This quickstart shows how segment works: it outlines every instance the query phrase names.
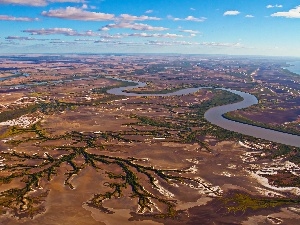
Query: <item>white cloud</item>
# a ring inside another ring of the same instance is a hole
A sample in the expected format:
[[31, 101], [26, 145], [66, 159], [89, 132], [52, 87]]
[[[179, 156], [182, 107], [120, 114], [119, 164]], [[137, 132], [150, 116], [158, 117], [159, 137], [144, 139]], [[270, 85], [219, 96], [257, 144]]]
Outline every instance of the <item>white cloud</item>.
[[148, 45], [163, 46], [171, 46], [186, 45], [193, 45], [195, 46], [201, 44], [196, 42], [179, 41], [174, 41], [170, 42], [166, 41], [150, 41], [144, 44]]
[[87, 31], [79, 33], [81, 32], [78, 32], [72, 35], [73, 36], [98, 36], [99, 34], [94, 32], [90, 30]]
[[224, 12], [224, 14], [222, 15], [227, 16], [235, 16], [239, 14], [240, 14], [240, 12], [236, 10], [232, 10]]
[[244, 47], [239, 43], [229, 43], [213, 42], [203, 42], [201, 45], [213, 47], [239, 47], [237, 48]]
[[182, 35], [175, 34], [169, 33], [163, 34], [159, 34], [155, 33], [157, 34], [141, 33], [131, 33], [133, 34], [129, 34], [128, 36], [133, 37], [140, 37], [155, 38], [180, 38], [184, 36]]
[[81, 8], [71, 7], [67, 7], [66, 9], [62, 8], [54, 10], [44, 11], [42, 13], [43, 16], [59, 18], [66, 19], [74, 20], [91, 21], [104, 21], [111, 20], [115, 19], [115, 18], [114, 14], [107, 14], [98, 12], [94, 12], [86, 11]]
[[0, 4], [8, 4], [25, 5], [40, 7], [38, 6], [45, 6], [49, 4], [47, 3], [83, 3], [86, 1], [82, 0], [0, 0]]
[[166, 33], [168, 34], [164, 34], [159, 37], [173, 38], [183, 37], [183, 35], [174, 34], [170, 33]]
[[75, 39], [74, 41], [82, 42], [86, 42], [95, 41], [94, 39]]
[[249, 14], [244, 17], [248, 18], [254, 18], [254, 16]]
[[153, 10], [148, 10], [144, 12], [147, 14], [153, 13]]
[[59, 3], [84, 3], [87, 1], [83, 0], [47, 0], [48, 2]]
[[117, 43], [114, 41], [103, 39], [99, 40], [98, 40], [93, 43]]
[[111, 20], [129, 22], [135, 21], [154, 20], [160, 20], [160, 18], [156, 17], [152, 17], [144, 15], [140, 16], [136, 16], [128, 14], [122, 14], [116, 18], [114, 14], [107, 14], [99, 12], [93, 12], [85, 10], [85, 9], [89, 8], [88, 7], [85, 3], [81, 8], [73, 7], [62, 8], [49, 10], [50, 11], [43, 11], [42, 14], [43, 16], [59, 18], [66, 19], [74, 20], [91, 21], [102, 21]]
[[30, 33], [32, 35], [48, 35], [61, 34], [68, 35], [72, 34], [77, 33], [76, 31], [70, 28], [52, 28], [46, 29], [42, 28], [44, 29], [31, 29], [23, 30], [23, 32]]
[[167, 18], [168, 19], [176, 21], [177, 20], [181, 20], [178, 18], [176, 18], [171, 15], [168, 15]]
[[196, 9], [191, 7], [190, 10], [195, 11]]
[[[115, 39], [127, 37], [132, 37], [149, 38], [181, 38], [185, 36], [177, 34], [171, 33], [162, 34], [156, 33], [149, 33], [143, 32], [141, 33], [130, 33], [132, 34], [125, 33], [112, 35], [104, 34], [99, 34], [98, 36], [101, 38], [106, 40], [111, 39]], [[87, 39], [82, 39], [85, 40]], [[81, 38], [80, 40], [82, 40]]]
[[145, 15], [139, 16], [135, 16], [127, 14], [121, 14], [118, 18], [119, 20], [128, 21], [137, 21], [152, 20], [160, 20], [160, 18], [155, 17], [143, 16]]
[[111, 29], [107, 27], [103, 27], [102, 26], [101, 31], [109, 31]]
[[28, 33], [32, 35], [59, 35], [57, 34], [68, 36], [99, 36], [101, 35], [90, 30], [83, 32], [79, 32], [70, 28], [52, 28], [46, 29], [42, 28], [44, 29], [31, 29], [23, 30], [23, 32]]
[[31, 37], [17, 36], [7, 36], [9, 37], [5, 37], [6, 41], [7, 41], [11, 42], [16, 40], [21, 41], [46, 41], [50, 39], [43, 39], [37, 38], [39, 39]]
[[169, 28], [159, 27], [154, 27], [150, 25], [147, 24], [137, 23], [119, 22], [121, 23], [117, 23], [109, 24], [101, 28], [100, 30], [105, 31], [106, 31], [113, 28], [127, 29], [136, 30], [153, 31], [161, 31], [166, 30]]
[[133, 34], [129, 34], [128, 36], [133, 37], [148, 37], [146, 38], [151, 37], [156, 37], [157, 34], [153, 34], [143, 33], [131, 33]]
[[114, 44], [118, 45], [133, 46], [143, 46], [144, 44], [143, 43], [129, 42], [117, 42]]
[[78, 42], [70, 41], [52, 41], [48, 43], [54, 44], [58, 44], [69, 45], [74, 44], [72, 45], [77, 44], [78, 44]]
[[295, 8], [290, 10], [286, 12], [277, 12], [270, 15], [273, 17], [279, 17], [294, 18], [300, 18], [300, 5], [296, 7]]
[[8, 21], [23, 21], [25, 22], [36, 21], [40, 20], [38, 18], [22, 17], [16, 17], [5, 15], [0, 15], [0, 22], [1, 20]]
[[200, 32], [199, 31], [191, 30], [179, 30], [182, 32], [193, 34], [199, 34]]
[[282, 8], [284, 6], [280, 5], [276, 4], [277, 5], [267, 5], [266, 8]]
[[47, 4], [46, 0], [29, 0], [31, 1], [27, 0], [0, 0], [0, 4], [13, 4], [22, 5], [39, 6], [43, 6], [47, 5]]
[[129, 46], [140, 46], [144, 45], [143, 43], [129, 42], [117, 41], [113, 41], [105, 39], [100, 39], [102, 40], [98, 40], [93, 43], [97, 43], [111, 45], [116, 46], [120, 45]]
[[192, 16], [189, 16], [187, 17], [183, 20], [189, 21], [202, 22], [206, 20], [206, 18], [205, 17], [197, 18], [196, 18]]
[[203, 22], [208, 18], [203, 17], [197, 18], [193, 16], [188, 16], [185, 18], [177, 18], [170, 15], [168, 15], [167, 18], [174, 21], [188, 21], [199, 22]]
[[110, 35], [106, 34], [108, 35], [99, 35], [99, 37], [109, 39], [119, 39], [129, 35], [125, 34], [120, 34]]
[[20, 41], [27, 40], [36, 40], [36, 39], [31, 37], [27, 37], [13, 36], [9, 36], [4, 39], [9, 40], [22, 40]]

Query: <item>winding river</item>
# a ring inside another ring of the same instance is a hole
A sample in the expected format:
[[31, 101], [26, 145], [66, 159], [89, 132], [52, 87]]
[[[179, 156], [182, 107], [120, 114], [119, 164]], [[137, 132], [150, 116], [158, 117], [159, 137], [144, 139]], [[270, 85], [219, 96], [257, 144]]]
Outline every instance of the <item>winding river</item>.
[[[256, 97], [248, 93], [243, 92], [224, 88], [219, 88], [222, 90], [228, 91], [238, 95], [242, 97], [243, 101], [231, 104], [220, 106], [214, 107], [208, 110], [204, 115], [205, 119], [211, 123], [228, 130], [234, 131], [242, 134], [264, 139], [267, 140], [297, 147], [300, 147], [300, 136], [290, 134], [272, 130], [247, 124], [241, 123], [224, 118], [222, 114], [232, 111], [245, 108], [258, 103]], [[190, 88], [182, 89], [171, 93], [163, 94], [139, 94], [135, 93], [125, 92], [133, 88], [143, 87], [147, 84], [142, 82], [137, 82], [129, 80], [114, 78], [114, 79], [122, 81], [134, 82], [137, 85], [115, 88], [111, 89], [107, 91], [107, 93], [116, 95], [131, 96], [176, 96], [190, 94], [204, 88], [209, 88], [211, 87]]]

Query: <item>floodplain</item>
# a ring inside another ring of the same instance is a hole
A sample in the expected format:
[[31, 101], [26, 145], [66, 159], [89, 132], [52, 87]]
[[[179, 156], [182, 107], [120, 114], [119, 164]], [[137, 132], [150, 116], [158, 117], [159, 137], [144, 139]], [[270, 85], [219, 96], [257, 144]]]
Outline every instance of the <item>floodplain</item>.
[[[241, 101], [240, 97], [232, 93], [213, 88], [224, 87], [251, 93], [259, 99], [258, 104], [248, 108], [228, 113], [225, 118], [297, 135], [300, 133], [299, 117], [300, 107], [300, 76], [284, 69], [286, 62], [282, 59], [237, 58], [218, 56], [96, 55], [56, 56], [7, 56], [0, 59], [4, 70], [0, 72], [0, 139], [0, 223], [9, 225], [24, 224], [70, 224], [74, 225], [115, 224], [253, 224], [298, 224], [300, 214], [300, 148], [260, 139], [223, 129], [207, 121], [203, 114], [211, 107]], [[108, 94], [107, 90], [115, 87], [130, 86], [132, 82], [120, 81], [111, 78], [145, 82], [147, 86], [126, 91], [137, 93], [167, 93], [190, 87], [214, 87], [209, 89], [202, 89], [192, 94], [177, 96], [125, 96]]]

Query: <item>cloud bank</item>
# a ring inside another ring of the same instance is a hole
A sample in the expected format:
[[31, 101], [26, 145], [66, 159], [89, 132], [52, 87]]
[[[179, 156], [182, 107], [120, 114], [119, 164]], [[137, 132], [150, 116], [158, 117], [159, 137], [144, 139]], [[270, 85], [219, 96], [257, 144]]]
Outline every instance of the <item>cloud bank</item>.
[[5, 15], [0, 15], [0, 20], [5, 21], [16, 21], [27, 22], [36, 21], [40, 20], [38, 18], [22, 17], [16, 17]]
[[235, 16], [239, 14], [240, 14], [240, 12], [236, 10], [232, 10], [224, 12], [224, 14], [222, 15], [227, 16]]
[[278, 17], [293, 18], [300, 18], [300, 5], [296, 7], [295, 8], [285, 12], [277, 12], [270, 15], [273, 17]]
[[147, 24], [139, 23], [119, 22], [121, 23], [115, 23], [109, 24], [105, 26], [100, 29], [102, 31], [107, 31], [114, 28], [129, 29], [134, 30], [151, 31], [161, 31], [168, 30], [168, 28], [162, 27], [155, 27]]
[[193, 16], [188, 16], [185, 18], [177, 18], [170, 15], [166, 17], [169, 19], [175, 21], [188, 21], [199, 22], [203, 22], [208, 18], [203, 17], [197, 18]]
[[71, 7], [64, 8], [62, 8], [54, 10], [44, 11], [42, 12], [42, 16], [59, 18], [73, 20], [94, 21], [103, 21], [112, 20], [116, 17], [115, 16], [114, 14], [109, 14], [97, 12], [93, 12], [87, 11], [81, 8]]
[[276, 4], [277, 5], [267, 5], [266, 8], [282, 8], [284, 6], [280, 5]]
[[21, 5], [25, 5], [39, 7], [48, 5], [50, 3], [83, 3], [86, 1], [82, 0], [0, 0], [0, 4], [10, 4]]

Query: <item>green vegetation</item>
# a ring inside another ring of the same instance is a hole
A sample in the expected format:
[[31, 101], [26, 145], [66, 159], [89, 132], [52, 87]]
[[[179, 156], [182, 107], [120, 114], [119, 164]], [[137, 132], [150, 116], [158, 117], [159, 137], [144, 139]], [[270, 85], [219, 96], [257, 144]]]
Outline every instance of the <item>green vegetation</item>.
[[195, 105], [190, 106], [190, 109], [193, 109], [195, 113], [188, 115], [189, 119], [193, 121], [193, 120], [197, 120], [198, 125], [203, 128], [197, 133], [204, 135], [211, 135], [221, 140], [227, 140], [229, 139], [234, 140], [232, 139], [238, 140], [245, 139], [243, 138], [249, 139], [249, 138], [254, 140], [256, 138], [254, 138], [224, 129], [210, 123], [205, 120], [204, 116], [205, 112], [210, 108], [217, 106], [224, 105], [236, 102], [242, 101], [242, 97], [233, 93], [221, 90], [215, 90], [214, 93], [214, 97], [211, 99], [203, 102], [203, 103]]
[[[11, 127], [1, 138], [9, 137], [14, 138], [7, 142], [15, 147], [27, 142], [33, 144], [41, 150], [41, 153], [36, 153], [32, 155], [27, 153], [14, 151], [10, 152], [1, 152], [0, 157], [4, 159], [6, 163], [0, 168], [8, 174], [0, 176], [0, 183], [3, 187], [13, 181], [18, 180], [23, 184], [22, 187], [11, 187], [9, 184], [6, 190], [0, 192], [0, 205], [3, 211], [14, 213], [19, 217], [27, 216], [32, 217], [45, 210], [42, 205], [49, 191], [41, 188], [43, 184], [50, 182], [59, 172], [64, 164], [69, 165], [69, 169], [65, 172], [65, 184], [72, 189], [74, 188], [71, 182], [72, 176], [79, 175], [86, 167], [91, 167], [98, 171], [104, 170], [111, 182], [105, 182], [103, 185], [112, 189], [112, 191], [95, 194], [88, 204], [103, 210], [103, 201], [107, 199], [118, 198], [122, 196], [129, 191], [131, 198], [137, 198], [140, 213], [151, 212], [154, 203], [160, 203], [166, 207], [166, 212], [154, 215], [160, 217], [173, 217], [177, 215], [176, 208], [176, 202], [171, 198], [158, 194], [159, 187], [157, 182], [158, 178], [167, 184], [175, 182], [185, 184], [201, 185], [205, 187], [208, 193], [213, 193], [219, 195], [218, 191], [196, 179], [178, 175], [189, 172], [185, 170], [169, 169], [157, 169], [152, 166], [146, 166], [138, 163], [138, 160], [134, 158], [124, 158], [105, 155], [102, 151], [105, 147], [100, 143], [109, 138], [116, 138], [109, 133], [89, 134], [80, 133], [75, 131], [56, 136], [51, 136], [44, 131], [39, 123], [27, 128]], [[39, 147], [40, 143], [46, 143], [55, 140], [68, 140], [73, 143], [69, 145], [47, 145], [47, 147]], [[141, 181], [141, 177], [146, 177], [152, 188], [146, 188]], [[91, 153], [87, 150], [91, 148], [98, 150], [99, 154]], [[113, 172], [113, 168], [118, 168], [122, 172], [117, 173]], [[84, 159], [82, 163], [78, 163], [80, 159]], [[59, 156], [54, 152], [61, 152]], [[31, 164], [34, 160], [35, 165]]]
[[24, 108], [21, 108], [13, 110], [5, 111], [0, 113], [0, 122], [3, 122], [8, 120], [12, 120], [18, 118], [23, 115], [33, 113], [37, 111], [39, 106], [37, 105], [39, 104], [35, 104], [28, 106]]
[[[106, 191], [95, 193], [87, 203], [91, 206], [96, 207], [108, 213], [110, 211], [103, 206], [103, 201], [114, 198], [119, 198], [126, 195], [136, 199], [140, 213], [151, 213], [155, 205], [163, 205], [164, 212], [152, 215], [161, 218], [170, 217], [174, 218], [177, 214], [176, 207], [176, 201], [172, 198], [159, 193], [160, 187], [158, 181], [162, 182], [166, 185], [174, 183], [205, 187], [205, 192], [220, 197], [220, 193], [213, 188], [199, 180], [186, 175], [189, 171], [178, 169], [158, 169], [150, 165], [146, 165], [135, 158], [110, 156], [107, 151], [110, 146], [104, 143], [111, 140], [115, 140], [128, 143], [135, 141], [133, 136], [137, 135], [141, 136], [166, 137], [175, 142], [186, 143], [198, 143], [203, 150], [212, 151], [207, 143], [198, 137], [208, 135], [213, 136], [220, 140], [238, 140], [247, 139], [255, 142], [257, 139], [223, 129], [208, 122], [204, 119], [204, 114], [209, 108], [230, 103], [241, 101], [241, 97], [230, 92], [219, 90], [212, 90], [214, 95], [211, 99], [195, 105], [175, 105], [160, 103], [158, 105], [165, 108], [171, 112], [174, 108], [183, 108], [187, 111], [182, 115], [173, 114], [172, 118], [155, 118], [147, 116], [129, 115], [138, 121], [129, 125], [135, 126], [129, 131], [124, 131], [91, 133], [87, 132], [83, 133], [74, 131], [55, 136], [52, 136], [43, 129], [39, 122], [28, 128], [12, 127], [2, 134], [0, 138], [10, 139], [5, 143], [16, 148], [24, 144], [30, 144], [39, 150], [39, 153], [31, 154], [14, 151], [4, 151], [0, 152], [1, 159], [5, 159], [1, 169], [6, 172], [0, 178], [0, 184], [3, 190], [0, 194], [0, 212], [5, 213], [12, 213], [19, 217], [32, 217], [44, 211], [43, 203], [50, 191], [46, 189], [46, 185], [62, 171], [65, 177], [64, 184], [71, 189], [75, 188], [70, 179], [75, 175], [80, 175], [86, 168], [92, 168], [97, 172], [104, 172], [109, 181], [102, 183]], [[120, 98], [120, 96], [103, 95], [104, 97], [89, 102], [79, 103], [69, 103], [56, 100], [32, 105], [25, 108], [0, 113], [0, 121], [16, 118], [22, 115], [38, 111], [44, 114], [53, 114], [67, 110], [73, 110], [80, 106], [96, 106]], [[246, 194], [237, 194], [228, 198], [223, 198], [224, 203], [230, 212], [244, 211], [248, 209], [256, 210], [290, 204], [299, 204], [299, 200], [256, 198]], [[296, 156], [300, 159], [299, 151], [284, 145], [280, 145], [276, 154], [292, 157]], [[68, 144], [51, 144], [47, 145], [48, 141], [67, 141]], [[139, 126], [147, 126], [146, 130], [139, 130]], [[13, 187], [17, 180], [22, 186]], [[96, 93], [105, 93], [108, 88], [101, 90]]]
[[244, 213], [248, 210], [255, 210], [272, 208], [285, 205], [291, 205], [295, 204], [296, 205], [300, 203], [300, 199], [295, 199], [277, 198], [273, 198], [255, 197], [245, 193], [234, 193], [232, 196], [224, 197], [222, 199], [229, 213], [235, 213], [240, 212]]
[[300, 187], [300, 177], [286, 170], [281, 170], [283, 171], [277, 171], [277, 173], [272, 175], [261, 175], [263, 176], [267, 178], [268, 178], [268, 182], [272, 185], [279, 187]]
[[[211, 151], [209, 148], [207, 143], [203, 141], [200, 141], [200, 136], [204, 136], [209, 135], [213, 136], [220, 140], [238, 140], [245, 139], [254, 141], [258, 139], [227, 130], [224, 129], [210, 123], [204, 118], [204, 114], [209, 108], [217, 106], [231, 103], [241, 101], [242, 99], [241, 97], [232, 93], [226, 91], [220, 90], [213, 90], [214, 94], [213, 98], [202, 103], [189, 106], [170, 105], [160, 104], [161, 107], [164, 107], [172, 111], [173, 108], [184, 107], [186, 112], [184, 116], [175, 117], [169, 120], [164, 120], [156, 118], [135, 115], [131, 115], [131, 118], [135, 118], [139, 120], [135, 125], [148, 125], [154, 127], [162, 133], [160, 136], [167, 137], [171, 140], [178, 142], [189, 143], [197, 143], [204, 149]], [[197, 128], [194, 132], [191, 128]], [[172, 135], [169, 133], [176, 133]]]
[[171, 93], [184, 89], [192, 88], [209, 87], [217, 88], [221, 87], [219, 85], [209, 84], [182, 84], [174, 87], [170, 87], [165, 89], [157, 90], [135, 90], [129, 89], [131, 90], [126, 90], [124, 91], [130, 93], [143, 94], [167, 94]]
[[291, 134], [298, 135], [300, 136], [300, 131], [295, 129], [291, 128], [281, 125], [275, 125], [264, 123], [258, 121], [254, 121], [240, 115], [236, 114], [232, 115], [234, 114], [230, 112], [223, 115], [227, 119], [247, 124], [254, 125], [260, 127], [274, 130], [282, 132]]
[[284, 157], [288, 160], [295, 163], [299, 164], [300, 162], [300, 148], [298, 147], [293, 147], [285, 145], [279, 144], [278, 146], [272, 149], [270, 153], [269, 152], [271, 158]]
[[171, 128], [175, 129], [179, 129], [180, 127], [181, 126], [177, 126], [169, 122], [162, 121], [144, 116], [132, 115], [131, 118], [135, 118], [139, 120], [141, 124], [146, 124], [151, 126], [160, 127]]
[[6, 121], [9, 120], [16, 119], [22, 116], [22, 115], [31, 114], [38, 111], [43, 113], [45, 114], [49, 114], [57, 112], [61, 112], [68, 109], [72, 110], [75, 107], [81, 105], [80, 103], [68, 103], [62, 102], [58, 100], [54, 100], [52, 101], [39, 103], [35, 103], [31, 105], [25, 107], [12, 110], [6, 111], [0, 113], [0, 122]]
[[[108, 90], [112, 89], [113, 88], [123, 87], [130, 86], [134, 86], [137, 84], [134, 82], [124, 81], [120, 81], [118, 80], [117, 79], [118, 83], [117, 85], [103, 87], [99, 88], [96, 88], [92, 89], [92, 92], [98, 94], [106, 94]], [[105, 78], [107, 79], [115, 82], [117, 80], [116, 79], [110, 78]]]
[[214, 90], [214, 95], [212, 99], [205, 101], [200, 104], [196, 104], [191, 106], [190, 108], [193, 109], [197, 109], [197, 113], [198, 115], [203, 117], [204, 119], [204, 113], [210, 108], [217, 106], [224, 105], [241, 101], [244, 99], [238, 95], [232, 93], [227, 91], [219, 90]]
[[177, 88], [172, 88], [160, 90], [144, 90], [140, 91], [136, 90], [129, 90], [124, 92], [126, 92], [130, 93], [143, 94], [168, 94], [174, 92], [175, 92], [182, 89], [183, 88], [179, 88], [179, 87]]
[[0, 113], [0, 122], [4, 122], [4, 121], [16, 119], [22, 116], [27, 114], [31, 114], [35, 112], [40, 112], [44, 114], [51, 114], [59, 112], [62, 112], [66, 110], [73, 110], [77, 108], [75, 107], [82, 106], [89, 106], [94, 105], [105, 104], [111, 101], [117, 100], [122, 98], [122, 96], [108, 95], [98, 99], [88, 102], [81, 103], [65, 102], [57, 100], [52, 100], [48, 102], [35, 103], [31, 105], [25, 107], [13, 109], [13, 110], [4, 111]]

